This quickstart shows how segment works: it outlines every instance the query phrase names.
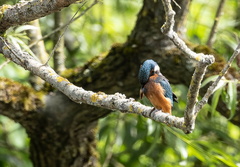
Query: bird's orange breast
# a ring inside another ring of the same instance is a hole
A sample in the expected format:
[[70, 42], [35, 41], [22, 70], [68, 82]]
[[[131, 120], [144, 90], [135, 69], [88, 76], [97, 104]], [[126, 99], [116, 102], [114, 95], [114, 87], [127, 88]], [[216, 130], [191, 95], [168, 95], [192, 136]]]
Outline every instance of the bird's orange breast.
[[164, 90], [159, 83], [154, 82], [154, 80], [156, 76], [152, 76], [148, 79], [150, 80], [145, 84], [144, 89], [145, 89], [144, 94], [149, 100], [156, 109], [161, 110], [166, 113], [172, 114], [171, 113], [171, 108], [172, 108], [170, 99], [166, 98], [164, 95]]

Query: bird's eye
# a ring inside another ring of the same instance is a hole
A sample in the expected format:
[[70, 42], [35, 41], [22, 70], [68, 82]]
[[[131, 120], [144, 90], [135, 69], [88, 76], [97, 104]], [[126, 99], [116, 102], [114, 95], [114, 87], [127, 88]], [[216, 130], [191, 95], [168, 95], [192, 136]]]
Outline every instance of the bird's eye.
[[153, 76], [154, 74], [154, 70], [151, 70], [150, 72], [150, 76]]

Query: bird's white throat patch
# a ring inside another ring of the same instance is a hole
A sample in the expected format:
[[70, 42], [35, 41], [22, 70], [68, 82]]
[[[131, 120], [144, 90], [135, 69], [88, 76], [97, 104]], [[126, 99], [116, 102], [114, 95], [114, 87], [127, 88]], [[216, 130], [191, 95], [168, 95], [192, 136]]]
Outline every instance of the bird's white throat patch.
[[154, 72], [160, 72], [160, 68], [157, 64], [154, 68]]

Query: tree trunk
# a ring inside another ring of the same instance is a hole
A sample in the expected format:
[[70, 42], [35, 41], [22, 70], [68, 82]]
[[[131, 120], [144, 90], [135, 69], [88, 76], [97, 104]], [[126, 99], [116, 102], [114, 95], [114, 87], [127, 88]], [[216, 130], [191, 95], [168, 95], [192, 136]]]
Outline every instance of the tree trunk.
[[70, 100], [64, 95], [62, 93], [56, 92], [57, 93], [52, 93], [46, 97], [45, 107], [39, 116], [37, 127], [33, 130], [31, 129], [27, 131], [31, 140], [30, 145], [30, 153], [34, 166], [39, 167], [67, 167], [65, 166], [73, 167], [77, 167], [81, 166], [86, 167], [99, 166], [98, 158], [98, 154], [96, 150], [96, 143], [97, 121], [103, 114], [105, 115], [106, 111], [96, 113], [95, 107], [89, 107], [88, 105], [82, 104], [80, 105], [75, 103]]
[[[30, 147], [30, 155], [32, 160], [35, 167], [77, 167], [81, 166], [86, 167], [99, 166], [97, 157], [95, 136], [97, 121], [90, 122], [86, 122], [82, 121], [77, 124], [74, 120], [72, 124], [65, 125], [61, 124], [54, 118], [49, 118], [44, 117], [38, 131], [35, 131], [34, 134], [30, 135], [31, 140]], [[80, 117], [77, 114], [76, 117]], [[84, 119], [87, 120], [87, 118]]]

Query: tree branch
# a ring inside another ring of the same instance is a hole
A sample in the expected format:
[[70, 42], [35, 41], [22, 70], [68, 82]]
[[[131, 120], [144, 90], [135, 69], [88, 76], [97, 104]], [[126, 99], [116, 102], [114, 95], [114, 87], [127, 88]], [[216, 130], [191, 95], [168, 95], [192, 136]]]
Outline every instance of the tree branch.
[[[63, 36], [67, 29], [67, 26], [66, 29], [61, 31], [58, 31], [55, 35], [53, 39], [54, 47], [54, 48], [50, 56], [50, 58], [53, 53], [54, 63], [54, 70], [58, 73], [60, 73], [66, 69], [65, 66], [65, 62], [64, 45], [64, 40]], [[63, 18], [60, 12], [56, 12], [55, 14], [54, 12], [54, 23], [55, 21], [54, 29], [55, 29], [61, 26], [63, 22], [62, 20]]]
[[127, 99], [124, 94], [116, 93], [112, 95], [108, 95], [102, 92], [95, 93], [91, 91], [87, 91], [80, 87], [75, 86], [66, 79], [58, 75], [53, 69], [48, 66], [44, 66], [32, 57], [27, 53], [17, 49], [13, 45], [9, 44], [0, 36], [1, 41], [0, 42], [0, 53], [4, 53], [5, 57], [11, 60], [15, 63], [30, 71], [34, 74], [40, 77], [47, 82], [70, 98], [73, 101], [77, 103], [83, 103], [112, 110], [118, 110], [125, 113], [131, 113], [138, 114], [143, 116], [148, 117], [158, 122], [161, 122], [174, 127], [185, 130], [184, 119], [167, 114], [160, 111], [153, 111], [152, 113], [152, 108], [141, 104], [141, 103], [137, 102], [132, 98]]
[[0, 70], [4, 67], [10, 62], [12, 61], [9, 60], [7, 60], [1, 64], [0, 65]]
[[239, 45], [235, 51], [233, 55], [226, 66], [224, 67], [216, 81], [210, 86], [207, 92], [201, 101], [197, 104], [197, 100], [200, 88], [201, 82], [205, 74], [207, 68], [210, 64], [214, 63], [215, 59], [212, 55], [206, 55], [202, 53], [196, 53], [187, 47], [183, 40], [180, 39], [177, 34], [173, 29], [175, 21], [174, 19], [175, 13], [172, 8], [171, 4], [171, 0], [162, 0], [164, 7], [166, 15], [166, 21], [164, 25], [163, 25], [161, 29], [163, 33], [167, 35], [178, 48], [191, 59], [192, 59], [198, 62], [198, 63], [194, 72], [190, 85], [187, 98], [187, 105], [184, 116], [184, 120], [186, 128], [184, 130], [185, 133], [191, 133], [193, 130], [195, 126], [195, 122], [197, 115], [200, 111], [201, 108], [207, 103], [208, 99], [212, 94], [218, 83], [225, 74], [229, 68], [232, 62], [237, 55], [239, 55], [240, 47], [240, 43]]
[[[39, 23], [39, 19], [36, 19], [36, 20], [29, 22], [29, 24], [37, 28], [35, 29], [31, 29], [27, 31], [28, 36], [30, 39], [29, 44], [30, 42], [30, 45], [36, 41], [42, 38], [42, 34]], [[48, 56], [48, 52], [47, 54], [45, 46], [44, 43], [44, 41], [42, 41], [35, 45], [31, 48], [34, 54], [42, 63], [45, 62], [46, 62]], [[40, 78], [36, 76], [31, 74], [29, 78], [29, 80], [31, 84], [34, 88], [35, 90], [39, 90], [43, 87], [44, 83], [44, 81]]]
[[191, 83], [188, 91], [187, 100], [187, 105], [184, 117], [185, 118], [186, 126], [188, 130], [186, 133], [190, 133], [195, 127], [195, 120], [197, 115], [194, 115], [196, 108], [197, 99], [198, 97], [201, 84], [201, 82], [205, 74], [207, 67], [206, 65], [200, 62], [199, 62], [196, 68], [192, 77]]
[[171, 0], [162, 0], [162, 4], [163, 3], [166, 16], [166, 21], [164, 25], [161, 28], [162, 33], [163, 33], [168, 36], [177, 47], [186, 55], [190, 58], [194, 60], [200, 62], [201, 60], [204, 64], [208, 65], [212, 64], [215, 60], [214, 61], [214, 56], [210, 55], [205, 55], [202, 53], [196, 53], [194, 52], [189, 48], [188, 47], [182, 39], [180, 39], [178, 35], [173, 29], [175, 22], [174, 18], [175, 14], [175, 10], [174, 12], [171, 5]]
[[212, 47], [214, 36], [216, 32], [217, 27], [219, 22], [220, 17], [222, 13], [223, 8], [226, 0], [221, 0], [219, 3], [219, 4], [216, 14], [213, 26], [212, 25], [211, 31], [208, 38], [207, 45], [210, 47]]
[[183, 40], [179, 38], [178, 34], [173, 30], [173, 29], [175, 22], [174, 18], [175, 14], [175, 10], [174, 12], [171, 5], [171, 0], [162, 0], [166, 16], [166, 21], [164, 25], [163, 25], [161, 29], [164, 34], [168, 36], [177, 47], [186, 55], [191, 59], [192, 59], [198, 62], [194, 73], [191, 82], [188, 93], [186, 110], [184, 116], [185, 121], [186, 129], [185, 133], [191, 133], [193, 130], [195, 126], [195, 120], [198, 112], [196, 112], [196, 108], [197, 98], [199, 93], [201, 82], [205, 74], [206, 70], [206, 69], [210, 64], [214, 63], [215, 59], [214, 56], [210, 55], [206, 55], [202, 53], [196, 53], [189, 48], [187, 46]]
[[[96, 0], [88, 7], [76, 17], [75, 18], [75, 14], [70, 21], [63, 25], [57, 28], [48, 34], [45, 35], [40, 39], [36, 41], [30, 45], [29, 44], [29, 48], [30, 48], [37, 44], [38, 42], [47, 38], [59, 31], [63, 29], [64, 28], [68, 27], [71, 23], [75, 21], [81, 17], [90, 9], [100, 1]], [[84, 0], [82, 4], [79, 8], [79, 9], [83, 7], [86, 3]]]
[[27, 2], [23, 3], [19, 3], [15, 5], [11, 6], [1, 6], [0, 9], [0, 33], [2, 33], [6, 31], [9, 27], [19, 25], [39, 18], [61, 10], [61, 9], [70, 5], [75, 2], [77, 1], [75, 0], [50, 0], [52, 1], [46, 0], [34, 0]]

